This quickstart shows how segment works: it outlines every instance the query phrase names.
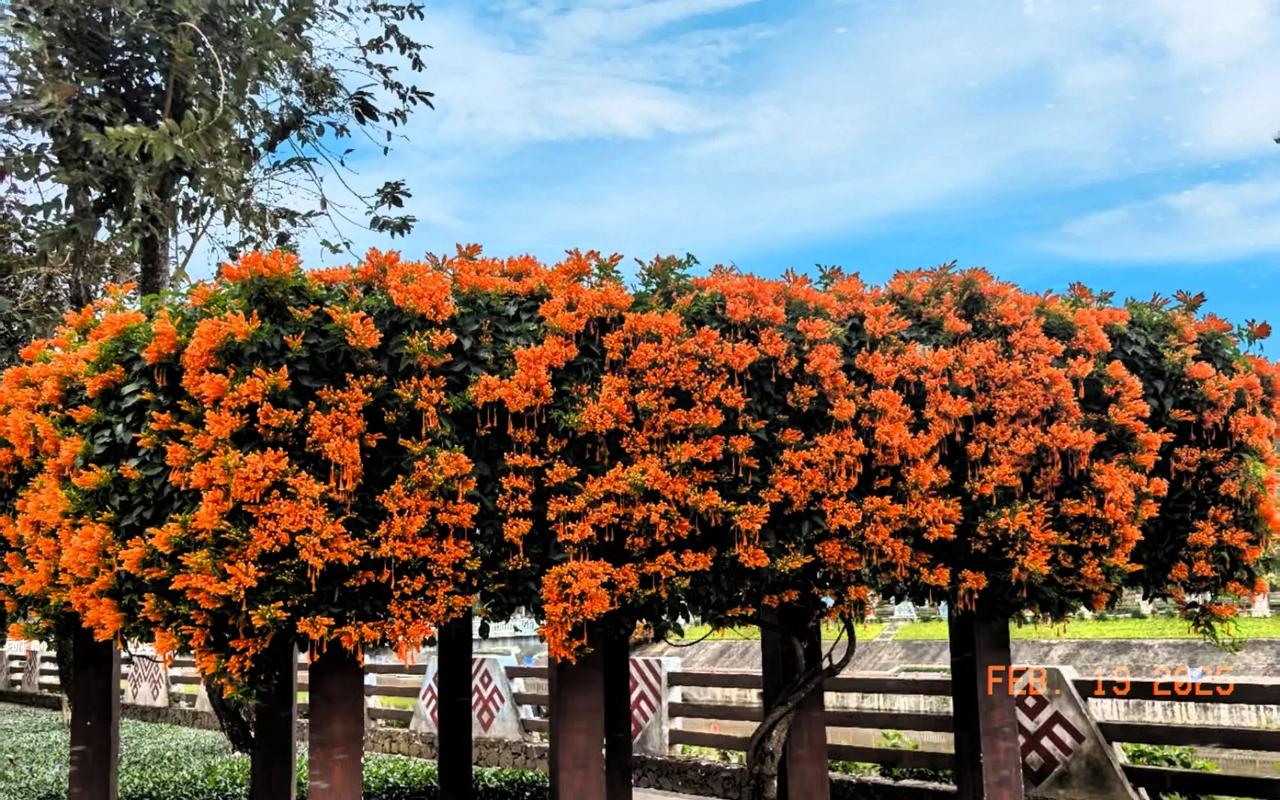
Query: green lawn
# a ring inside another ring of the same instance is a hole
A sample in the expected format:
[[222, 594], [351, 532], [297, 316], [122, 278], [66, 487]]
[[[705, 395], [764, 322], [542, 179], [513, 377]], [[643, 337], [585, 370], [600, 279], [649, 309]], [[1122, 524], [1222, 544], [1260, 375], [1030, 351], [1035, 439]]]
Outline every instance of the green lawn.
[[[685, 635], [677, 641], [685, 642], [696, 641], [705, 637], [707, 641], [740, 639], [749, 640], [757, 640], [761, 637], [759, 629], [753, 625], [712, 632], [709, 625], [692, 625], [685, 627]], [[857, 641], [864, 642], [877, 638], [885, 628], [885, 624], [877, 622], [855, 626]], [[823, 640], [834, 640], [841, 634], [841, 627], [834, 625], [824, 625], [822, 633]]]
[[[1200, 637], [1188, 628], [1187, 623], [1177, 618], [1154, 617], [1143, 619], [1124, 618], [1075, 620], [1056, 626], [1024, 624], [1011, 626], [1011, 638], [1016, 639], [1193, 639]], [[1235, 633], [1241, 639], [1280, 639], [1280, 615], [1267, 618], [1243, 618], [1237, 621]], [[686, 626], [684, 637], [680, 641], [686, 643], [705, 637], [707, 641], [740, 639], [759, 640], [759, 628], [743, 627], [711, 632], [709, 625]], [[944, 621], [930, 620], [903, 624], [893, 635], [894, 639], [917, 640], [947, 640], [947, 626]], [[881, 635], [886, 626], [878, 622], [857, 626], [858, 642], [871, 641]], [[840, 629], [835, 626], [825, 626], [823, 632], [823, 639], [834, 639]]]
[[375, 699], [380, 707], [412, 711], [415, 707], [416, 702], [416, 698], [410, 697], [394, 697], [378, 695], [370, 699]]
[[[119, 800], [246, 800], [250, 760], [245, 756], [231, 753], [224, 737], [218, 732], [125, 720], [120, 723]], [[5, 704], [0, 706], [0, 800], [65, 800], [68, 790], [69, 734], [60, 712]], [[439, 797], [435, 763], [401, 756], [366, 752], [363, 759], [364, 800], [421, 800]], [[473, 797], [477, 800], [546, 800], [549, 794], [546, 775], [539, 772], [477, 767], [474, 774]], [[304, 800], [308, 794], [306, 748], [300, 744], [297, 771], [299, 800]]]
[[[1011, 639], [1193, 639], [1201, 637], [1189, 629], [1187, 623], [1179, 619], [1160, 617], [1141, 619], [1124, 618], [1100, 620], [1073, 620], [1058, 626], [1036, 625], [1011, 625]], [[1267, 618], [1243, 618], [1238, 621], [1235, 632], [1240, 639], [1280, 638], [1280, 615]], [[940, 621], [926, 621], [903, 625], [893, 636], [897, 639], [920, 640], [947, 640], [947, 624]]]

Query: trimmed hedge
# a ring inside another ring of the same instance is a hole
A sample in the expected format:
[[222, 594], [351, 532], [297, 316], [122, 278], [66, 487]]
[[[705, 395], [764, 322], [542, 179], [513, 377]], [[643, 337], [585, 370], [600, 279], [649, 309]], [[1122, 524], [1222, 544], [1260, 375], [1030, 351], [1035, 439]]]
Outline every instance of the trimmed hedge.
[[[222, 735], [215, 732], [125, 720], [121, 721], [120, 800], [244, 800], [248, 795], [249, 758], [231, 753]], [[59, 712], [9, 705], [0, 705], [0, 800], [65, 800], [67, 789], [69, 736]], [[367, 800], [436, 800], [439, 796], [435, 763], [399, 756], [368, 753], [364, 765], [364, 795]], [[545, 800], [549, 795], [547, 775], [539, 772], [477, 767], [474, 773], [477, 800]], [[305, 755], [300, 754], [298, 772], [298, 798], [307, 798]]]

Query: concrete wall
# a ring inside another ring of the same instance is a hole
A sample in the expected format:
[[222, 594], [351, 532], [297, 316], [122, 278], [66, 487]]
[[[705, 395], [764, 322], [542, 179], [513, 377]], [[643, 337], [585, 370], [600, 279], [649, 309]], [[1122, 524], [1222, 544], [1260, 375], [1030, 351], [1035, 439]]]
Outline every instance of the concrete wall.
[[[1011, 644], [1015, 663], [1072, 666], [1085, 678], [1099, 673], [1111, 677], [1119, 668], [1127, 668], [1134, 677], [1153, 677], [1159, 668], [1227, 666], [1231, 677], [1280, 677], [1280, 639], [1247, 641], [1239, 653], [1231, 653], [1195, 639], [1091, 640], [1016, 640]], [[905, 668], [949, 665], [948, 642], [941, 640], [877, 639], [860, 643], [846, 673], [893, 673]], [[709, 640], [695, 647], [679, 647], [663, 644], [644, 645], [637, 654], [679, 656], [686, 671], [760, 671], [760, 644], [754, 640]]]

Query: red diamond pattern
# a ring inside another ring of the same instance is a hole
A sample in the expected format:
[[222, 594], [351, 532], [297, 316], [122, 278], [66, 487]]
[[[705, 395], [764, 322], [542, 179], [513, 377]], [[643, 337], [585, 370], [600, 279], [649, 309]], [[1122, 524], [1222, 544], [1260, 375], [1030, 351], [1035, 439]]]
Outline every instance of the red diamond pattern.
[[21, 688], [28, 691], [38, 691], [40, 655], [38, 651], [27, 649], [25, 657]]
[[661, 701], [661, 671], [658, 659], [650, 658], [632, 658], [630, 669], [631, 726], [633, 741], [637, 739], [655, 715]]
[[437, 677], [434, 673], [432, 678], [421, 692], [420, 698], [425, 710], [431, 721], [433, 726], [438, 727], [438, 684]]
[[506, 699], [482, 659], [476, 659], [473, 663], [472, 704], [473, 714], [486, 734], [495, 721]]
[[[506, 699], [490, 671], [485, 665], [484, 659], [473, 659], [472, 680], [472, 711], [482, 730], [487, 733], [496, 720]], [[433, 725], [438, 727], [438, 674], [434, 674], [420, 695], [420, 700]]]

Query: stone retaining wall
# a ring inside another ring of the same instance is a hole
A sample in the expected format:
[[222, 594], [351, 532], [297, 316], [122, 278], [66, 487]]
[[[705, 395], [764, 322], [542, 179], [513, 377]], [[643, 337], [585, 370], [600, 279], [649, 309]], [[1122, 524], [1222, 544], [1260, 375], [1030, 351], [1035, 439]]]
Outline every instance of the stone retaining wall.
[[[636, 787], [679, 791], [683, 793], [726, 800], [741, 800], [745, 771], [741, 765], [691, 758], [668, 758], [638, 755], [633, 757], [633, 780]], [[954, 788], [912, 781], [898, 782], [833, 775], [833, 800], [942, 800], [954, 797]], [[475, 764], [486, 766], [546, 771], [549, 745], [541, 742], [476, 738], [474, 742]], [[365, 738], [365, 750], [432, 760], [438, 755], [435, 733], [369, 726]], [[151, 723], [169, 724], [211, 730], [218, 730], [216, 718], [211, 713], [179, 708], [152, 708], [124, 704], [120, 712], [124, 718]], [[61, 704], [58, 695], [0, 690], [0, 703], [10, 703], [58, 710]], [[299, 721], [299, 742], [306, 739], [306, 722]]]

